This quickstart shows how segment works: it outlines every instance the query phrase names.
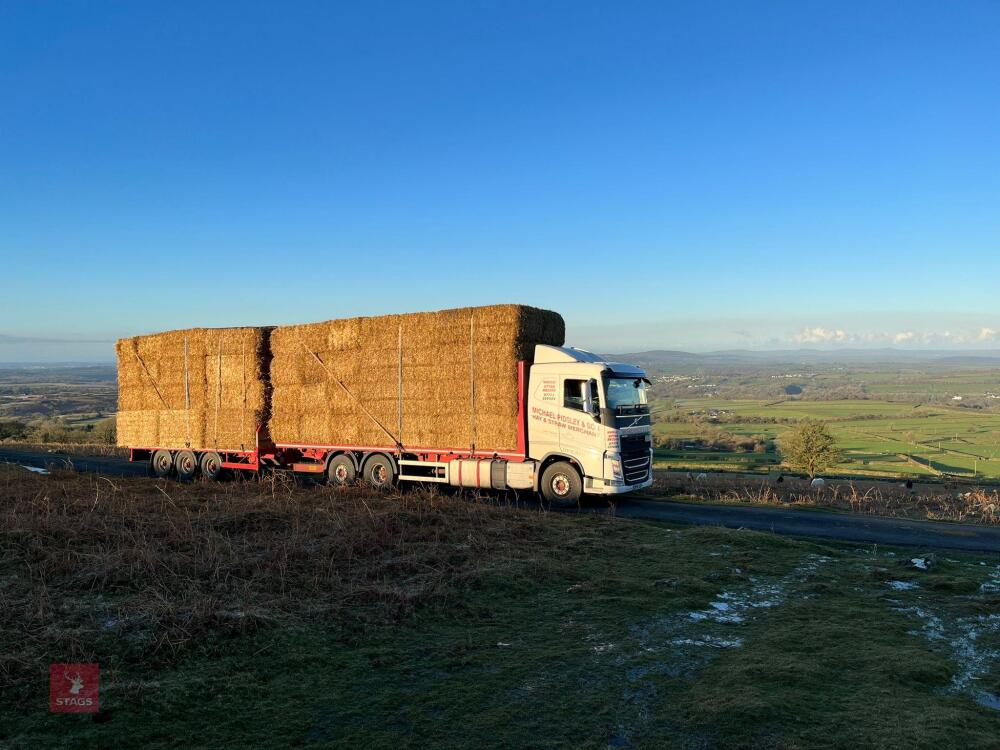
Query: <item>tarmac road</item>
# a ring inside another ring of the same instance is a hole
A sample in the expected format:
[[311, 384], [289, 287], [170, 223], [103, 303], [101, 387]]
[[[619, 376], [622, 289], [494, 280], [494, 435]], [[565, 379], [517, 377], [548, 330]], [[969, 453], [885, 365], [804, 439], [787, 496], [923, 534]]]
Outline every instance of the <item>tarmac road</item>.
[[779, 508], [692, 503], [635, 496], [623, 498], [617, 503], [616, 515], [622, 517], [655, 520], [680, 524], [709, 525], [765, 531], [786, 535], [873, 544], [952, 549], [970, 551], [1000, 553], [1000, 527], [994, 526], [887, 518], [842, 512], [830, 512]]
[[[786, 535], [861, 543], [916, 547], [921, 549], [940, 548], [1000, 554], [1000, 527], [982, 525], [896, 519], [837, 512], [681, 502], [638, 495], [622, 497], [616, 502], [616, 515], [620, 517], [659, 521], [675, 524], [708, 525], [749, 529]], [[134, 464], [117, 457], [81, 456], [2, 446], [0, 450], [0, 461], [41, 468], [56, 467], [116, 476], [148, 476], [148, 467], [144, 464]], [[608, 508], [593, 505], [569, 512], [606, 513]]]
[[39, 468], [56, 468], [63, 469], [70, 468], [76, 471], [105, 474], [111, 476], [149, 476], [148, 466], [144, 463], [132, 463], [125, 459], [109, 456], [79, 455], [30, 449], [24, 449], [7, 446], [0, 446], [0, 461]]

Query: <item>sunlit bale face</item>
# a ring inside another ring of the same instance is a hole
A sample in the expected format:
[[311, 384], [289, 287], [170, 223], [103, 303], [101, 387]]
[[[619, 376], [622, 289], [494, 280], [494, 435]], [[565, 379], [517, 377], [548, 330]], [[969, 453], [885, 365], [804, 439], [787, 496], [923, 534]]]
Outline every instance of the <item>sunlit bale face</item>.
[[240, 449], [255, 446], [256, 427], [266, 419], [267, 405], [266, 375], [268, 354], [267, 338], [270, 329], [257, 327], [219, 329], [189, 329], [123, 339], [117, 342], [119, 394], [117, 433], [119, 445], [141, 447]]
[[563, 345], [565, 334], [565, 322], [557, 313], [519, 305], [502, 305], [421, 313], [340, 320], [275, 328], [271, 336], [273, 397], [270, 430], [276, 442], [335, 445], [392, 445], [390, 434], [408, 447], [436, 447], [510, 449], [517, 448], [517, 361], [530, 361], [536, 344]]

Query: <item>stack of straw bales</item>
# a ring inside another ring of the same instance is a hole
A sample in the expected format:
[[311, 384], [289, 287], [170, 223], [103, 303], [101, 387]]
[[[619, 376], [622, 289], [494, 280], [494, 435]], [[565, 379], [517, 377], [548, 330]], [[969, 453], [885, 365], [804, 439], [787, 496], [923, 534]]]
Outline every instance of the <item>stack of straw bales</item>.
[[274, 328], [270, 341], [273, 358], [270, 369], [273, 395], [270, 431], [275, 442], [328, 445], [424, 447], [493, 450], [516, 449], [518, 425], [517, 361], [532, 359], [535, 344], [563, 345], [565, 332], [564, 320], [557, 313], [519, 305], [500, 305], [435, 312], [348, 319]]
[[240, 328], [182, 330], [118, 340], [116, 347], [118, 359], [119, 407], [117, 418], [117, 441], [122, 446], [236, 450], [253, 448], [256, 443], [256, 428], [267, 419], [269, 396], [268, 369], [270, 328], [246, 327]]

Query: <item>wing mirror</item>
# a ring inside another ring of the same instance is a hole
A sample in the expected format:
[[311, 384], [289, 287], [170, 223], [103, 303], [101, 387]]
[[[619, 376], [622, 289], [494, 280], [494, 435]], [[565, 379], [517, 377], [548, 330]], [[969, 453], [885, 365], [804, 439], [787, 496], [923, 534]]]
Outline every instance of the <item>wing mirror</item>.
[[595, 397], [599, 393], [596, 379], [591, 379], [585, 382], [584, 391], [584, 411], [597, 419], [600, 415], [600, 409]]

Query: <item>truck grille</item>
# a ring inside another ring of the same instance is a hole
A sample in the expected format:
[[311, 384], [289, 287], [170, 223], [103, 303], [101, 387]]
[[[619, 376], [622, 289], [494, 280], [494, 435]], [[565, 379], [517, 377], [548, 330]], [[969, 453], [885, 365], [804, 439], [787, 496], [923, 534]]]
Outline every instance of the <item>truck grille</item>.
[[641, 483], [649, 478], [651, 466], [649, 443], [645, 436], [638, 437], [622, 437], [620, 451], [624, 481], [629, 485]]
[[624, 479], [627, 484], [635, 484], [643, 482], [648, 478], [650, 466], [650, 458], [647, 451], [645, 454], [631, 457], [622, 456], [623, 473]]
[[651, 425], [651, 419], [648, 405], [638, 405], [630, 407], [621, 406], [616, 409], [615, 414], [615, 426], [619, 429], [627, 429], [635, 427], [647, 427]]

